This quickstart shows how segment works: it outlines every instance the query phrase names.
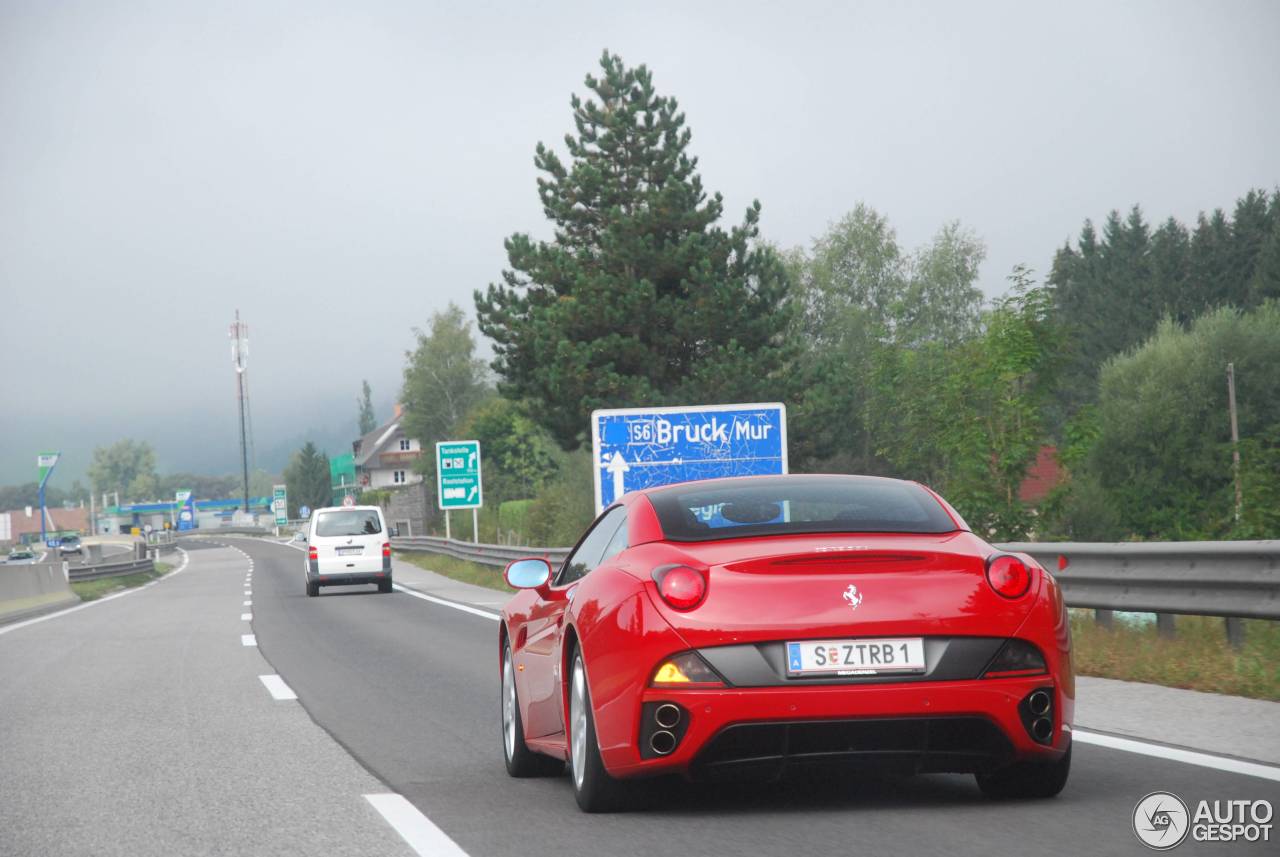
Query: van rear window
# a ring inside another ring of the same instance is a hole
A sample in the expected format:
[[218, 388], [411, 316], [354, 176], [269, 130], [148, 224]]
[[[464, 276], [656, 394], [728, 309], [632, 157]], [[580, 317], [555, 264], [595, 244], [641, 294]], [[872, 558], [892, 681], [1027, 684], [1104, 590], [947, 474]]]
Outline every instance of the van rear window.
[[375, 510], [343, 510], [342, 511], [322, 512], [317, 519], [315, 535], [325, 537], [330, 537], [378, 534], [382, 532], [380, 517]]

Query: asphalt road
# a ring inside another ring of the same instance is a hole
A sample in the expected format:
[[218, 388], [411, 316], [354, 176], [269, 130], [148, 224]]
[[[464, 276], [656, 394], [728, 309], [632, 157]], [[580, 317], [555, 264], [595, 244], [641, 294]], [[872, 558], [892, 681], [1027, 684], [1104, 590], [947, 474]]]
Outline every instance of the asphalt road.
[[387, 789], [335, 744], [296, 702], [275, 701], [258, 677], [272, 672], [256, 648], [241, 640], [249, 630], [244, 604], [249, 558], [234, 549], [191, 543], [186, 568], [158, 582], [65, 613], [0, 627], [0, 856], [19, 857], [42, 855], [411, 855], [411, 851], [363, 795], [384, 793]]
[[[1280, 806], [1280, 783], [1157, 758], [1076, 743], [1071, 780], [1061, 797], [1043, 802], [995, 803], [983, 799], [970, 776], [937, 776], [712, 788], [665, 781], [649, 787], [642, 810], [622, 814], [587, 816], [578, 812], [568, 779], [512, 780], [503, 771], [499, 733], [496, 621], [398, 593], [379, 595], [370, 586], [323, 590], [320, 598], [305, 597], [299, 551], [260, 540], [228, 539], [256, 561], [253, 628], [263, 655], [298, 695], [307, 713], [376, 777], [409, 800], [473, 857], [484, 855], [751, 855], [1081, 855], [1148, 853], [1131, 832], [1131, 814], [1140, 797], [1164, 789], [1191, 801], [1265, 798]], [[1177, 854], [1277, 853], [1273, 843], [1203, 844], [1186, 841]]]

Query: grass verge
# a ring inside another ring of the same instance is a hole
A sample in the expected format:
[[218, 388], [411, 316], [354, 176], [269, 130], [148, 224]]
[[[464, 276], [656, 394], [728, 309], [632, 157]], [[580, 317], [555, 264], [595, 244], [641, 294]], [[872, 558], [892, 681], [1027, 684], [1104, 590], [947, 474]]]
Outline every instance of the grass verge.
[[399, 551], [395, 556], [419, 567], [459, 581], [504, 592], [515, 592], [506, 583], [500, 568], [457, 559], [435, 553]]
[[70, 584], [71, 588], [82, 601], [92, 601], [119, 590], [140, 586], [165, 574], [173, 567], [169, 564], [161, 562], [156, 562], [154, 572], [140, 572], [128, 575], [76, 582]]
[[1169, 639], [1159, 637], [1154, 623], [1127, 621], [1118, 615], [1112, 630], [1097, 626], [1092, 617], [1092, 611], [1073, 610], [1071, 622], [1077, 674], [1158, 684], [1166, 686], [1270, 700], [1280, 700], [1280, 622], [1261, 620], [1245, 620], [1245, 646], [1237, 652], [1227, 643], [1222, 619], [1196, 616], [1177, 616], [1176, 636]]

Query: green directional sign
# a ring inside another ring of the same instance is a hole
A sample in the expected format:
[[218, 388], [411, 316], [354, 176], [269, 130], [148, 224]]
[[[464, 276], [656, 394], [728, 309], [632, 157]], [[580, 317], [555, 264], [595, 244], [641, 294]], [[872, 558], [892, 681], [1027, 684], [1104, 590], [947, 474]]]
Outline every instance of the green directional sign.
[[443, 510], [478, 508], [482, 506], [482, 490], [480, 444], [477, 440], [440, 442], [436, 443], [437, 459], [437, 491], [439, 508]]
[[285, 485], [274, 485], [272, 505], [276, 526], [284, 526], [288, 524], [287, 505], [287, 489]]

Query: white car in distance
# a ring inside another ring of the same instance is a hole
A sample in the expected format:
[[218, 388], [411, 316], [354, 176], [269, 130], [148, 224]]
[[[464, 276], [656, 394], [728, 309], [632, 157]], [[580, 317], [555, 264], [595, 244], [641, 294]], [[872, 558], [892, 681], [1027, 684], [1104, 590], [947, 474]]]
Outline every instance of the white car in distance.
[[322, 508], [313, 512], [307, 530], [306, 591], [308, 596], [317, 596], [321, 586], [377, 584], [379, 592], [388, 593], [392, 591], [391, 551], [388, 530], [380, 508], [373, 506], [339, 506]]

